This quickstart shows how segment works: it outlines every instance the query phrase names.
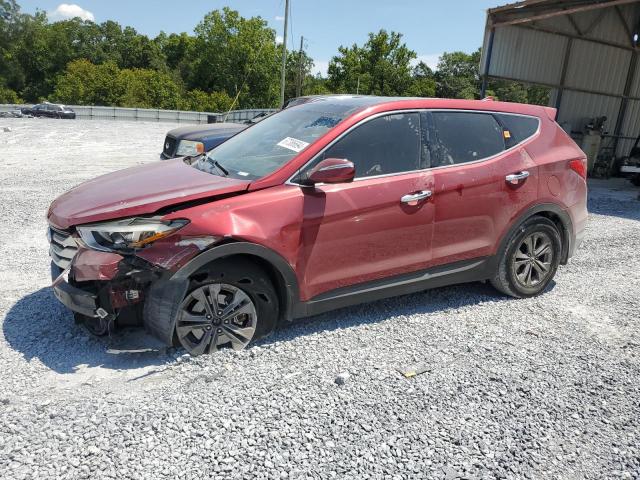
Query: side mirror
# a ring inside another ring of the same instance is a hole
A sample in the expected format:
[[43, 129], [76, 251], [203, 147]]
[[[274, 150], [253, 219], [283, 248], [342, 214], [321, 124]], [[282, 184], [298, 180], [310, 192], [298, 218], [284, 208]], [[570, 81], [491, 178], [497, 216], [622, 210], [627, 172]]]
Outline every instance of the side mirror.
[[331, 184], [351, 182], [355, 176], [355, 165], [350, 161], [345, 159], [329, 158], [321, 161], [305, 175], [301, 182], [304, 185], [312, 186], [318, 183], [324, 183]]

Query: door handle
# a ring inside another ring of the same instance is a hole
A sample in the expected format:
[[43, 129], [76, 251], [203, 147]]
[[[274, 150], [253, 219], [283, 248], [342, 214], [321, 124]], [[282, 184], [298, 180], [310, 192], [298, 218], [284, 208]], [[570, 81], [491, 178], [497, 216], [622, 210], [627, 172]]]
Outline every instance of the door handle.
[[432, 192], [428, 190], [423, 190], [425, 191], [420, 191], [402, 196], [400, 201], [403, 203], [409, 204], [420, 201], [427, 198], [431, 197]]
[[528, 171], [521, 171], [521, 172], [513, 174], [506, 175], [505, 179], [506, 181], [507, 182], [511, 184], [516, 185], [522, 180], [526, 179], [530, 175]]

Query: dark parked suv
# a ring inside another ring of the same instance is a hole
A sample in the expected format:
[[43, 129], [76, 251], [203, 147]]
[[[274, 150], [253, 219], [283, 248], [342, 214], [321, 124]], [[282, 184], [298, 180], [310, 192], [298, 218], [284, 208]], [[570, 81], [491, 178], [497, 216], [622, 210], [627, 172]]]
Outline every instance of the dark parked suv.
[[560, 264], [566, 264], [582, 240], [586, 219], [586, 156], [555, 122], [554, 108], [487, 101], [387, 98], [350, 96], [303, 104], [277, 112], [226, 141], [207, 155], [148, 164], [109, 174], [78, 186], [54, 201], [48, 211], [54, 293], [95, 333], [104, 333], [117, 324], [140, 323], [166, 344], [180, 344], [194, 356], [228, 346], [238, 350], [271, 332], [280, 323], [357, 303], [461, 282], [490, 281], [501, 293], [520, 298], [544, 293]]
[[31, 115], [37, 117], [43, 117], [63, 119], [76, 119], [76, 114], [74, 110], [64, 105], [45, 103], [39, 104], [30, 107], [21, 109], [22, 114], [27, 115]]

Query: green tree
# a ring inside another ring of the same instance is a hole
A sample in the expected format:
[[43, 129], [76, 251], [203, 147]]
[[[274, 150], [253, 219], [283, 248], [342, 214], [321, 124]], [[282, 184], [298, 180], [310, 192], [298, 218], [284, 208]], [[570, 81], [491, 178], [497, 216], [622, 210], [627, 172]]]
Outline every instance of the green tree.
[[120, 99], [119, 104], [124, 107], [172, 109], [178, 109], [181, 101], [181, 92], [180, 88], [168, 74], [148, 69], [134, 69], [125, 69], [120, 71], [119, 80], [124, 87], [124, 93]]
[[121, 106], [121, 99], [125, 92], [125, 86], [121, 77], [121, 71], [114, 62], [107, 62], [100, 65], [95, 65], [84, 59], [71, 61], [65, 72], [58, 77], [53, 96], [53, 100], [68, 104], [114, 106]]
[[19, 104], [23, 102], [19, 97], [15, 91], [0, 85], [0, 104]]
[[480, 49], [471, 54], [459, 51], [448, 53], [443, 53], [439, 60], [436, 75], [436, 96], [444, 98], [450, 98], [471, 99], [478, 98], [480, 90], [479, 63], [480, 59]]
[[226, 7], [222, 11], [216, 10], [210, 13], [197, 25], [194, 49], [197, 54], [194, 59], [194, 70], [187, 82], [189, 88], [207, 91], [223, 91], [232, 97], [239, 95], [239, 106], [248, 108], [253, 107], [275, 106], [278, 102], [278, 61], [280, 54], [275, 45], [275, 31], [269, 28], [266, 21], [260, 17], [244, 18], [236, 11]]
[[73, 104], [115, 106], [145, 108], [178, 109], [182, 102], [182, 92], [180, 87], [169, 74], [149, 69], [121, 69], [113, 62], [106, 62], [99, 65], [95, 65], [84, 59], [71, 61], [63, 75], [58, 77], [55, 90], [53, 94], [53, 99], [64, 103]]
[[327, 79], [323, 78], [319, 72], [318, 74], [314, 75], [308, 75], [305, 79], [302, 94], [305, 95], [321, 95], [330, 94], [331, 92], [327, 83]]
[[523, 103], [527, 103], [528, 96], [527, 93], [527, 89], [523, 84], [515, 82], [498, 80], [494, 80], [489, 82], [486, 93], [487, 96], [491, 96], [497, 100], [503, 101]]
[[311, 71], [314, 65], [313, 61], [303, 50], [302, 54], [298, 51], [294, 51], [289, 53], [288, 52], [285, 74], [285, 100], [297, 96], [297, 87], [300, 76], [300, 63], [302, 67], [301, 71], [302, 75], [302, 95], [308, 94], [304, 86], [308, 86], [308, 82], [307, 78], [311, 75]]
[[169, 70], [177, 73], [181, 79], [188, 79], [193, 77], [194, 65], [196, 56], [195, 41], [194, 37], [184, 33], [177, 34], [173, 33], [168, 35], [162, 31], [154, 40], [160, 49], [165, 60], [166, 65]]
[[402, 34], [381, 29], [378, 33], [370, 33], [368, 40], [362, 48], [355, 44], [350, 47], [339, 47], [339, 54], [333, 57], [328, 67], [328, 87], [335, 92], [352, 93], [360, 93], [378, 95], [406, 95], [409, 88], [413, 81], [411, 63], [416, 57], [416, 53], [408, 48], [402, 41]]
[[185, 110], [207, 112], [226, 112], [231, 108], [232, 98], [224, 92], [216, 92], [208, 93], [201, 90], [191, 90], [184, 95], [180, 105], [180, 108]]
[[0, 0], [0, 87], [8, 85], [14, 90], [20, 88], [24, 83], [24, 76], [17, 61], [13, 53], [13, 46], [18, 40], [21, 24], [23, 17], [20, 13], [19, 5], [14, 0]]
[[425, 63], [421, 61], [414, 68], [412, 74], [413, 80], [407, 91], [407, 95], [418, 97], [435, 97], [436, 91], [436, 84], [435, 75], [431, 68]]

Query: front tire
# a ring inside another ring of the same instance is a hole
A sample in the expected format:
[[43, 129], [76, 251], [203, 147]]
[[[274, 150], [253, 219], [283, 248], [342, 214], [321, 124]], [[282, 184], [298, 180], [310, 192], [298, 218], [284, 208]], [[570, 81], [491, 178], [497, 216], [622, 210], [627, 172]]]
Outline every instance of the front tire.
[[187, 293], [181, 304], [176, 317], [175, 334], [180, 344], [193, 356], [214, 352], [222, 348], [229, 347], [235, 350], [245, 349], [250, 343], [271, 333], [276, 326], [279, 312], [278, 296], [267, 272], [256, 264], [246, 259], [237, 258], [215, 262], [193, 276]]
[[518, 298], [526, 298], [536, 296], [545, 290], [555, 275], [560, 261], [562, 246], [560, 234], [555, 224], [545, 217], [535, 216], [524, 222], [511, 236], [501, 255], [497, 271], [491, 282], [496, 289], [507, 295]]

